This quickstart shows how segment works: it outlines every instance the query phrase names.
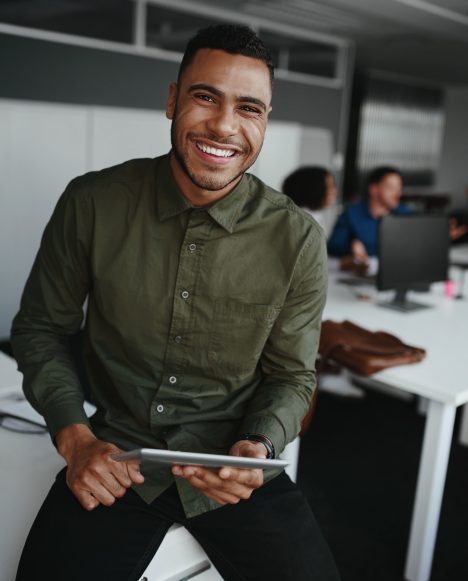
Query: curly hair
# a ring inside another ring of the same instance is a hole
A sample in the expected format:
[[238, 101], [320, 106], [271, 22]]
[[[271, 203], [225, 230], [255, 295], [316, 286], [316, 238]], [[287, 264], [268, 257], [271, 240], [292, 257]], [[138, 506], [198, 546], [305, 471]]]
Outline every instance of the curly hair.
[[204, 48], [221, 50], [231, 54], [237, 54], [257, 59], [263, 62], [267, 67], [270, 75], [271, 85], [273, 85], [274, 73], [274, 67], [272, 58], [270, 53], [262, 41], [253, 30], [246, 26], [231, 24], [220, 24], [210, 26], [200, 30], [187, 44], [179, 70], [178, 77], [178, 83], [184, 71], [190, 65], [197, 51]]
[[307, 208], [311, 210], [317, 210], [323, 207], [326, 196], [326, 177], [331, 174], [326, 168], [315, 166], [304, 166], [296, 170], [292, 173], [283, 181], [282, 192], [292, 199], [298, 206]]

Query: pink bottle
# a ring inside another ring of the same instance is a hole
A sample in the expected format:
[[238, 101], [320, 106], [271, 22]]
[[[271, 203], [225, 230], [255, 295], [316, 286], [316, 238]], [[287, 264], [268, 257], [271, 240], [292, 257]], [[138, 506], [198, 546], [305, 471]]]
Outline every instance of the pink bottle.
[[449, 279], [445, 281], [445, 296], [449, 298], [454, 298], [455, 294], [455, 285], [454, 281]]

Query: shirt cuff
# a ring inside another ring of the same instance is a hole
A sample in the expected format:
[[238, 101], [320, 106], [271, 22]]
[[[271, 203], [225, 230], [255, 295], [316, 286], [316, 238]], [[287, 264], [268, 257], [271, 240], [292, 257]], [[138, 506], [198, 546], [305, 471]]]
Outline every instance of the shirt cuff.
[[288, 442], [284, 428], [280, 421], [274, 417], [270, 416], [256, 416], [254, 417], [247, 417], [242, 424], [241, 428], [239, 431], [239, 438], [242, 434], [249, 433], [257, 433], [266, 436], [273, 444], [275, 452], [275, 457], [278, 458]]
[[84, 424], [91, 428], [89, 420], [84, 410], [82, 403], [74, 405], [68, 404], [55, 405], [46, 409], [43, 414], [51, 437], [55, 446], [55, 436], [63, 429], [73, 424]]

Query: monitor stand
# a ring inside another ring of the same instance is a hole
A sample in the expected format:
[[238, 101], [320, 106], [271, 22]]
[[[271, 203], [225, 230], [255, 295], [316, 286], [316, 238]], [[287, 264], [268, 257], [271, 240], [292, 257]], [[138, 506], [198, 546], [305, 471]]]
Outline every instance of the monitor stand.
[[397, 290], [394, 297], [392, 301], [386, 302], [378, 302], [378, 307], [379, 306], [399, 311], [399, 312], [406, 313], [428, 308], [431, 306], [424, 304], [407, 300], [406, 296], [408, 289], [403, 290]]

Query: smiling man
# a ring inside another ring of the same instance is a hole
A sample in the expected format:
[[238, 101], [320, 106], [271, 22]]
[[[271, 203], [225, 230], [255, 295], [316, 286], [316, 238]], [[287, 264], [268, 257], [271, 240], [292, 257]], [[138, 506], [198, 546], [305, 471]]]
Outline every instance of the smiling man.
[[188, 67], [183, 61], [178, 83], [170, 86], [167, 114], [172, 121], [171, 133], [172, 149], [170, 162], [174, 178], [186, 197], [196, 206], [212, 203], [228, 194], [238, 183], [247, 169], [253, 165], [263, 144], [268, 115], [271, 109], [271, 85], [268, 69], [263, 61], [237, 54], [230, 54], [217, 49], [201, 48], [193, 57]]
[[[181, 523], [197, 538], [225, 580], [289, 579], [299, 581], [336, 581], [338, 577], [333, 560], [302, 494], [283, 472], [250, 469], [187, 467], [138, 467], [112, 460], [112, 453], [142, 447], [275, 458], [298, 433], [316, 384], [314, 367], [325, 295], [326, 252], [322, 233], [317, 224], [290, 201], [245, 171], [255, 162], [262, 146], [271, 105], [273, 69], [267, 50], [255, 34], [246, 27], [224, 25], [206, 28], [188, 43], [177, 82], [170, 86], [166, 112], [171, 121], [172, 148], [168, 156], [133, 161], [73, 179], [60, 199], [46, 230], [12, 328], [12, 344], [24, 377], [24, 390], [30, 402], [45, 418], [52, 438], [67, 465], [58, 475], [34, 523], [21, 558], [17, 579], [45, 578], [49, 581], [138, 580], [173, 522]], [[86, 299], [84, 360], [97, 413], [88, 420], [83, 410], [83, 391], [68, 347], [68, 338], [80, 329]]]

